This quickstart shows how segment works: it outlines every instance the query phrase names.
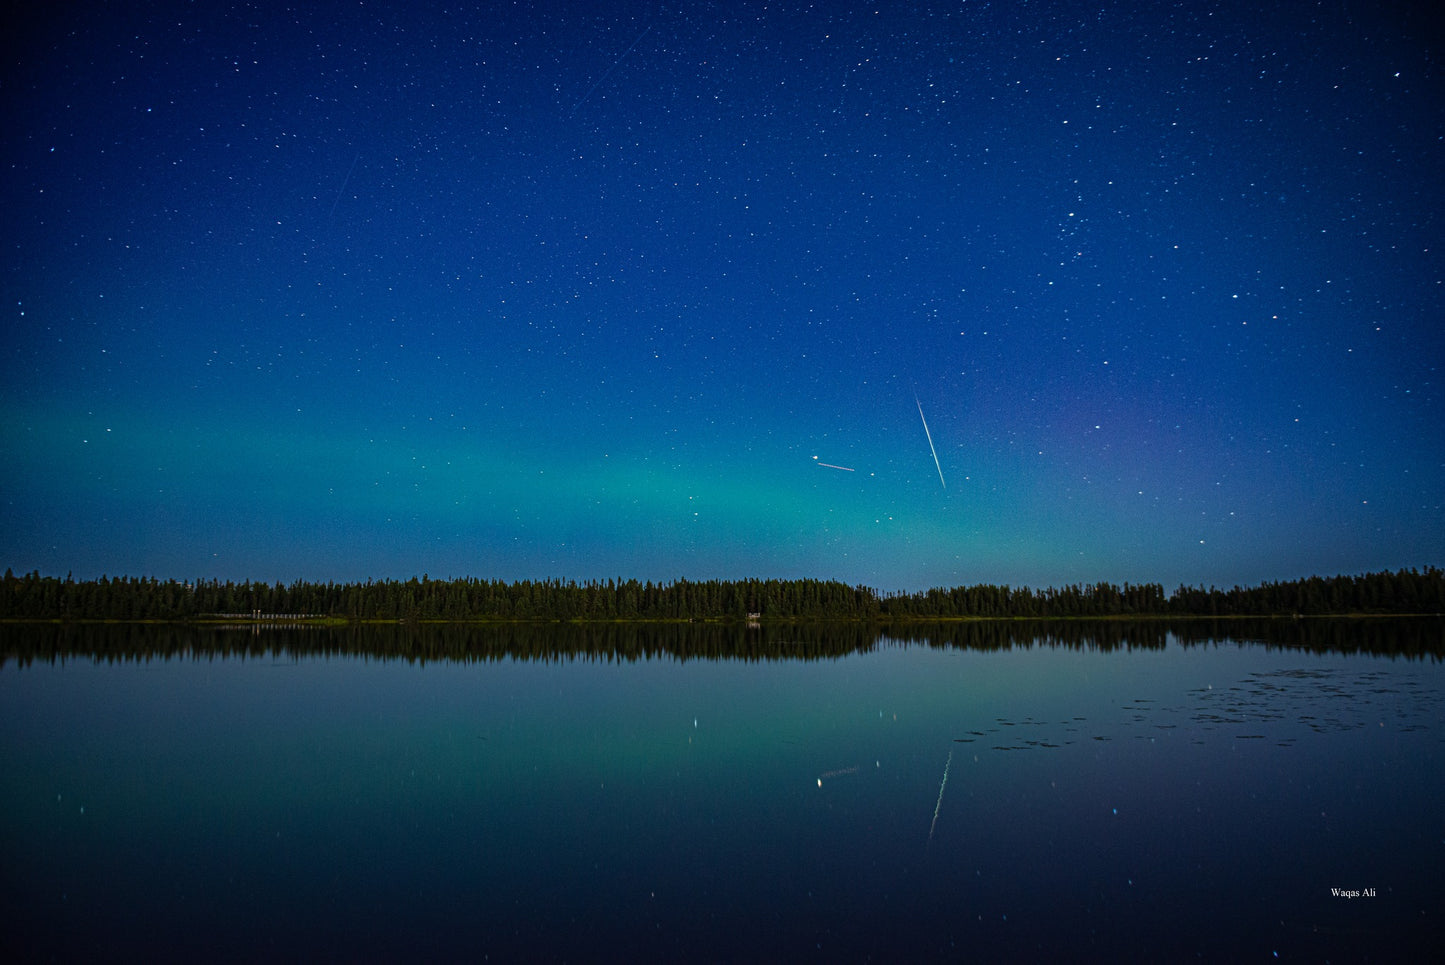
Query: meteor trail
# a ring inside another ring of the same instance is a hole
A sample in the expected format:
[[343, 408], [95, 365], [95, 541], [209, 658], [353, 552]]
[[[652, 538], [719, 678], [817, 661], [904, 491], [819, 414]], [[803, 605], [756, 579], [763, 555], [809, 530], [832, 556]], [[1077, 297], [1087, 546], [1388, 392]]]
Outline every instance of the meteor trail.
[[850, 472], [855, 472], [855, 469], [838, 465], [819, 462], [815, 463], [820, 467], [832, 468], [835, 469]]
[[567, 116], [569, 120], [577, 110], [631, 52], [650, 30], [653, 24], [649, 24], [627, 48], [572, 107]]
[[328, 221], [333, 216], [341, 198], [359, 160], [360, 153], [357, 153], [343, 181], [337, 196], [328, 215]]
[[930, 448], [939, 476], [942, 487], [946, 490], [946, 483], [944, 479], [936, 452], [927, 423], [916, 395], [915, 396], [915, 402], [919, 412]]

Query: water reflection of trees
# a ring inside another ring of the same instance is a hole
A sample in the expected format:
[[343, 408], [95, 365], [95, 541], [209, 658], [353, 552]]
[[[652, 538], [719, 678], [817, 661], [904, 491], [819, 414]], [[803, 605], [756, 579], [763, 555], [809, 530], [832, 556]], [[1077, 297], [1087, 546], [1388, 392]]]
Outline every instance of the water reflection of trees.
[[1184, 647], [1260, 646], [1325, 653], [1358, 653], [1440, 659], [1445, 655], [1445, 621], [1440, 618], [1375, 619], [1072, 621], [980, 621], [881, 627], [863, 623], [825, 623], [785, 626], [678, 624], [546, 624], [383, 626], [216, 627], [179, 624], [8, 625], [0, 628], [0, 659], [21, 665], [81, 659], [120, 663], [161, 659], [292, 659], [339, 656], [414, 662], [562, 661], [725, 660], [760, 661], [837, 659], [851, 654], [900, 647], [988, 651], [1040, 648], [1108, 651]]
[[933, 624], [923, 623], [890, 628], [886, 632], [888, 637], [901, 642], [943, 648], [974, 650], [996, 650], [1043, 647], [1108, 651], [1124, 649], [1162, 649], [1169, 639], [1168, 624], [1160, 621], [971, 621]]
[[1189, 621], [1171, 629], [1179, 643], [1185, 646], [1261, 645], [1272, 649], [1299, 650], [1321, 653], [1348, 653], [1445, 659], [1445, 619], [1438, 617], [1415, 618], [1341, 618], [1257, 620]]

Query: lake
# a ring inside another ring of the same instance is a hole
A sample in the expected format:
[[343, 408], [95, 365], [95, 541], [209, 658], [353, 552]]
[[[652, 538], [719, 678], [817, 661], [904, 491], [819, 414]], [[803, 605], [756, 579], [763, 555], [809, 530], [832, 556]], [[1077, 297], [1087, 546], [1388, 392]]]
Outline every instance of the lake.
[[351, 629], [133, 627], [0, 627], [0, 771], [7, 959], [125, 959], [765, 960], [1396, 960], [1440, 942], [1445, 911], [1445, 721], [1442, 623], [1438, 620], [1259, 624], [960, 624], [891, 634], [860, 627], [446, 627]]

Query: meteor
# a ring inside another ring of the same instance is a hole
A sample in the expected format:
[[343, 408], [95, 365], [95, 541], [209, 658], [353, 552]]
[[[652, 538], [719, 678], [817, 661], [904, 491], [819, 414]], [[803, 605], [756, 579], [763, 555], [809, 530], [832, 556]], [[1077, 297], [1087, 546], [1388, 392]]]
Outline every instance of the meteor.
[[816, 465], [820, 467], [830, 468], [850, 472], [855, 472], [855, 469], [838, 465], [820, 462], [816, 462]]
[[940, 480], [941, 486], [946, 490], [946, 483], [944, 479], [936, 452], [927, 423], [921, 408], [921, 404], [918, 400], [915, 393], [915, 400], [930, 448]]
[[620, 64], [632, 51], [651, 29], [654, 24], [649, 24], [637, 37], [631, 44], [611, 65], [573, 106], [566, 116], [570, 119], [577, 110]]

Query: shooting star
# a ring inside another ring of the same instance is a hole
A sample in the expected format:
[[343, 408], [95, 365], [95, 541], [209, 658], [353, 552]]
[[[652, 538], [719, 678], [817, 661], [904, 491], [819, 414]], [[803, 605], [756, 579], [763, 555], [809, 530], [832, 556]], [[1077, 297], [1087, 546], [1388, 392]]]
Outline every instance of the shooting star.
[[358, 151], [344, 179], [328, 215], [328, 223], [333, 216], [342, 197], [356, 166], [359, 161], [360, 155]]
[[921, 404], [918, 400], [915, 393], [915, 402], [919, 412], [930, 448], [939, 476], [942, 487], [946, 490], [946, 483], [944, 479], [936, 452], [927, 423], [921, 408]]
[[851, 472], [855, 472], [856, 470], [852, 468], [833, 464], [825, 463], [818, 461], [816, 456], [814, 456], [815, 464], [820, 467], [830, 468], [843, 471]]
[[829, 771], [822, 774], [817, 778], [817, 786], [821, 787], [824, 779], [854, 774], [859, 771], [859, 766], [855, 765], [850, 767]]
[[582, 96], [574, 105], [567, 115], [569, 119], [591, 95], [610, 75], [650, 31], [653, 24], [649, 24], [629, 46]]

